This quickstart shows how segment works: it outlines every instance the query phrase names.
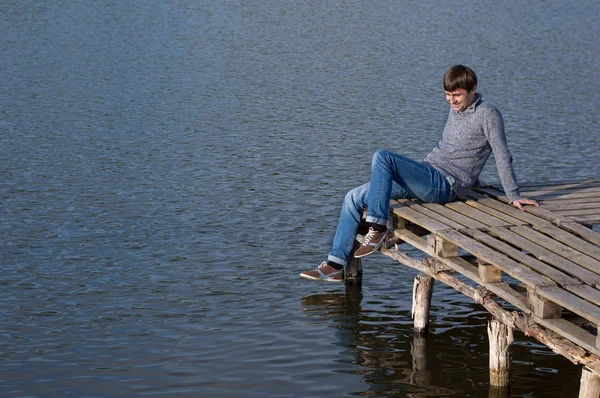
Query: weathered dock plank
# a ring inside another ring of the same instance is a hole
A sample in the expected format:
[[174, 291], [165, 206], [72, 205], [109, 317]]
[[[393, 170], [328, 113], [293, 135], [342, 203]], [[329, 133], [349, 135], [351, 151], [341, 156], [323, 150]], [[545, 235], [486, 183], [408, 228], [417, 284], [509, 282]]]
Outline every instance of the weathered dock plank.
[[444, 206], [453, 210], [478, 221], [488, 226], [493, 227], [501, 226], [514, 225], [512, 223], [500, 218], [480, 210], [463, 202], [450, 202]]
[[431, 218], [397, 201], [391, 201], [390, 207], [392, 208], [393, 213], [402, 218], [412, 222], [430, 231], [434, 232], [440, 230], [449, 229], [453, 228], [449, 225], [441, 222]]
[[452, 220], [448, 219], [442, 215], [435, 212], [426, 207], [421, 204], [417, 204], [410, 201], [398, 201], [402, 204], [409, 207], [413, 210], [417, 211], [425, 216], [442, 223], [452, 228], [457, 229], [466, 228], [466, 226]]
[[597, 217], [598, 209], [592, 208], [586, 209], [576, 209], [554, 210], [557, 214], [566, 217], [585, 218], [589, 218], [594, 219]]
[[460, 213], [455, 211], [451, 208], [437, 204], [433, 203], [428, 203], [423, 205], [425, 207], [435, 212], [448, 219], [461, 224], [465, 227], [470, 228], [485, 228], [485, 224], [482, 223], [472, 218], [466, 216]]
[[600, 283], [600, 275], [581, 267], [577, 264], [532, 241], [505, 228], [495, 228], [490, 230], [490, 234], [499, 238], [514, 245], [523, 251], [535, 256], [539, 260], [556, 268], [587, 283], [596, 284]]
[[559, 224], [561, 228], [573, 233], [579, 237], [583, 238], [587, 241], [600, 246], [600, 234], [587, 227], [584, 226], [574, 221], [570, 221], [568, 222], [564, 222]]
[[[494, 249], [510, 257], [516, 261], [546, 276], [561, 285], [576, 284], [580, 284], [581, 281], [568, 275], [568, 274], [529, 255], [511, 245], [484, 232], [477, 230], [464, 230], [463, 232]], [[594, 274], [586, 273], [585, 276], [591, 276]], [[600, 275], [598, 280], [600, 283]]]
[[[523, 192], [523, 195], [537, 200], [547, 200], [551, 199], [554, 200], [563, 199], [596, 198], [600, 193], [600, 187], [583, 187], [585, 188], [560, 190], [538, 190], [526, 192]], [[476, 188], [476, 190], [504, 202], [509, 202], [503, 192], [493, 187], [483, 187], [481, 188]]]
[[[593, 185], [589, 185], [582, 187], [572, 187], [571, 189], [555, 190], [550, 189], [525, 192], [523, 194], [542, 203], [542, 208], [528, 208], [526, 212], [534, 214], [546, 219], [550, 220], [555, 223], [566, 222], [569, 218], [588, 225], [600, 223], [600, 212], [594, 210], [581, 214], [568, 212], [564, 215], [559, 212], [552, 212], [544, 208], [546, 203], [551, 203], [555, 205], [560, 202], [569, 203], [576, 201], [579, 203], [591, 202], [596, 203], [600, 200], [600, 188], [595, 181]], [[477, 192], [485, 194], [504, 203], [509, 203], [504, 193], [496, 188], [488, 186], [489, 187], [475, 188]], [[596, 210], [596, 207], [591, 208]]]
[[558, 180], [550, 182], [546, 182], [532, 181], [519, 183], [521, 189], [525, 192], [529, 188], [554, 190], [559, 189], [565, 189], [583, 187], [589, 187], [600, 186], [600, 180], [592, 179], [588, 179], [583, 181], [578, 182], [574, 182], [570, 180]]
[[596, 336], [576, 325], [564, 319], [544, 319], [534, 316], [536, 322], [554, 332], [558, 335], [567, 339], [578, 345], [587, 351], [600, 356], [600, 349], [595, 347]]
[[527, 226], [510, 227], [510, 230], [568, 259], [596, 273], [600, 274], [600, 261], [593, 258], [547, 236]]
[[551, 279], [528, 268], [504, 255], [457, 231], [448, 230], [438, 232], [443, 238], [453, 243], [486, 262], [493, 265], [506, 273], [528, 285], [533, 287], [548, 286], [552, 286], [557, 285]]
[[535, 292], [541, 296], [555, 303], [556, 303], [569, 310], [596, 324], [600, 324], [600, 308], [597, 306], [579, 297], [578, 297], [562, 288], [557, 286], [544, 286], [542, 287], [536, 288]]
[[600, 207], [600, 197], [597, 202], [591, 202], [585, 199], [569, 201], [546, 201], [543, 203], [543, 207], [548, 210], [555, 212], [562, 212], [574, 210], [578, 210], [597, 209], [594, 211], [598, 212]]
[[596, 216], [597, 215], [594, 215], [590, 216], [572, 216], [568, 217], [578, 222], [583, 223], [587, 225], [591, 225], [600, 223], [600, 217]]
[[598, 260], [600, 260], [600, 247], [592, 244], [564, 230], [553, 225], [548, 225], [543, 227], [537, 226], [533, 226], [533, 228], [550, 236], [557, 241], [565, 244], [573, 248]]
[[575, 294], [587, 300], [596, 305], [600, 306], [600, 290], [588, 285], [581, 284], [579, 285], [567, 285], [563, 287], [570, 292]]
[[546, 221], [527, 212], [522, 211], [506, 203], [501, 202], [492, 198], [483, 198], [477, 201], [483, 205], [484, 205], [499, 211], [508, 215], [514, 218], [518, 219], [527, 224], [531, 224], [533, 225], [543, 223]]
[[[528, 213], [538, 217], [543, 220], [559, 225], [564, 222], [572, 221], [572, 219], [560, 215], [545, 209], [542, 204], [542, 207], [526, 207], [524, 211]], [[539, 223], [531, 225], [539, 225]]]
[[508, 214], [488, 206], [475, 200], [470, 199], [466, 201], [466, 204], [477, 209], [493, 216], [506, 222], [510, 225], [526, 225], [526, 222], [520, 219], [514, 217]]
[[600, 194], [600, 187], [596, 186], [586, 186], [584, 187], [573, 187], [565, 189], [548, 189], [526, 190], [522, 191], [522, 195], [528, 197], [542, 198], [563, 197], [573, 195], [586, 194], [579, 197], [587, 197], [587, 194], [592, 193]]

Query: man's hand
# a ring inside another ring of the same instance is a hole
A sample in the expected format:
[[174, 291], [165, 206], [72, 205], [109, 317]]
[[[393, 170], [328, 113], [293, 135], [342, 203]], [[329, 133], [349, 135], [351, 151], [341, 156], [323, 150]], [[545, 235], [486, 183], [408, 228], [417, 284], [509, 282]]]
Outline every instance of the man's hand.
[[539, 206], [539, 204], [537, 201], [525, 198], [520, 198], [522, 199], [515, 200], [512, 204], [518, 208], [522, 211], [524, 211], [523, 205], [530, 205]]

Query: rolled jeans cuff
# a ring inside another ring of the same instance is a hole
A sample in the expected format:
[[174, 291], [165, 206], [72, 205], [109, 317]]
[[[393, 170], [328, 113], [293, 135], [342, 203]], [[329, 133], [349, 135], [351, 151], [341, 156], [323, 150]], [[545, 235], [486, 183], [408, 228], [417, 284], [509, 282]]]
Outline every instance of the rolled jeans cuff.
[[328, 256], [328, 261], [331, 261], [344, 266], [345, 268], [347, 261], [335, 256], [329, 255]]
[[382, 225], [387, 225], [387, 219], [378, 218], [371, 216], [367, 215], [366, 220], [367, 222]]

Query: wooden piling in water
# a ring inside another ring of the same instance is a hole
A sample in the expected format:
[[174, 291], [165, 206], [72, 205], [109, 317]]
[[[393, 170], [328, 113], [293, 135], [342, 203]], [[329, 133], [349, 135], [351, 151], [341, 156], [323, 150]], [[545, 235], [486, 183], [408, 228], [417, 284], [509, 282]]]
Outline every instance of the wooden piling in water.
[[494, 319], [488, 323], [489, 350], [490, 354], [489, 364], [490, 380], [490, 385], [500, 387], [508, 386], [509, 382], [510, 356], [509, 349], [514, 340], [512, 328]]
[[434, 283], [434, 278], [423, 274], [415, 277], [413, 287], [412, 317], [414, 320], [414, 332], [418, 335], [424, 335], [427, 333], [429, 324], [429, 316], [431, 300]]
[[[344, 279], [346, 283], [354, 284], [361, 283], [362, 279], [362, 263], [360, 258], [356, 258], [352, 255], [351, 255], [346, 265], [345, 270], [345, 274]], [[355, 241], [353, 246], [352, 253], [360, 246], [359, 242]]]
[[589, 368], [583, 366], [580, 387], [579, 398], [596, 398], [600, 397], [600, 375], [591, 371]]

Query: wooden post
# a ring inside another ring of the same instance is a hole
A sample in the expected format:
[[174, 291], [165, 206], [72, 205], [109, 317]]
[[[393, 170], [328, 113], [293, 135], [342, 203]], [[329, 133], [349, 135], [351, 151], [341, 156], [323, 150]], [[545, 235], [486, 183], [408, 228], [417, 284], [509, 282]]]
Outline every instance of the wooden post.
[[509, 348], [513, 341], [513, 332], [511, 328], [493, 318], [488, 324], [488, 331], [490, 354], [490, 359], [489, 363], [490, 369], [490, 385], [500, 387], [509, 385], [509, 375], [510, 361]]
[[414, 320], [414, 332], [417, 334], [426, 334], [428, 330], [429, 320], [429, 315], [432, 293], [434, 284], [434, 280], [431, 276], [423, 275], [419, 275], [415, 277], [413, 288], [412, 316]]
[[447, 241], [436, 235], [430, 233], [427, 237], [428, 246], [433, 249], [437, 256], [444, 258], [458, 257], [458, 247], [457, 245]]
[[502, 282], [502, 271], [494, 266], [479, 259], [477, 259], [478, 267], [478, 273], [480, 278], [482, 282], [487, 283], [493, 283]]
[[355, 240], [353, 248], [349, 259], [346, 265], [345, 270], [345, 275], [344, 279], [346, 283], [362, 283], [362, 263], [360, 258], [355, 258], [353, 255], [354, 251], [357, 250], [360, 245], [360, 243]]
[[531, 311], [537, 316], [544, 319], [561, 319], [561, 306], [546, 299], [538, 295], [533, 288], [529, 287], [527, 288], [528, 294], [528, 298]]
[[596, 398], [600, 397], [600, 375], [591, 371], [588, 367], [583, 367], [581, 379], [580, 386], [579, 398]]

